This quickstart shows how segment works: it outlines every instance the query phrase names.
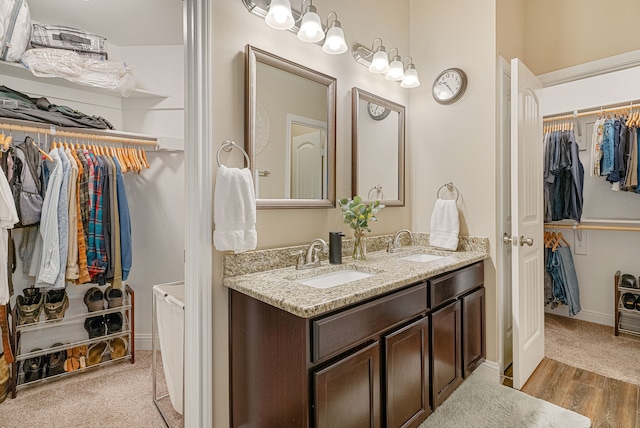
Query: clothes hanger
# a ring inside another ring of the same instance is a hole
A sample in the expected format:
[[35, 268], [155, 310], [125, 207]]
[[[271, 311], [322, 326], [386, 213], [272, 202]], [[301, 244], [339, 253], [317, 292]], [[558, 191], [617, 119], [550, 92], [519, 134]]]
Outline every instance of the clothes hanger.
[[150, 167], [150, 165], [147, 159], [146, 155], [146, 151], [142, 149], [139, 149], [140, 152], [142, 156], [142, 158], [145, 164], [146, 169], [149, 169]]
[[552, 250], [553, 251], [555, 252], [560, 245], [562, 241], [567, 247], [570, 247], [569, 243], [566, 241], [562, 233], [563, 232], [558, 232], [555, 244], [553, 245]]
[[546, 237], [545, 242], [545, 248], [551, 248], [555, 242], [556, 240], [556, 232], [552, 232]]

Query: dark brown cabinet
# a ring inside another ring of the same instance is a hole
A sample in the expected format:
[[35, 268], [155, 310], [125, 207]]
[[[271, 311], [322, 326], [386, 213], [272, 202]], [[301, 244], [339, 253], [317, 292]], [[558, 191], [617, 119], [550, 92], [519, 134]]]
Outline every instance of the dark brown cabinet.
[[381, 416], [380, 409], [380, 351], [379, 341], [374, 343], [324, 368], [313, 373], [315, 402], [314, 409], [315, 428], [327, 428], [342, 427], [349, 428], [366, 427], [375, 428], [380, 427]]
[[486, 340], [485, 336], [486, 332], [485, 307], [485, 289], [482, 287], [466, 295], [461, 298], [462, 308], [462, 330], [463, 334], [462, 343], [462, 349], [463, 375], [466, 379], [485, 359], [486, 351]]
[[327, 427], [417, 427], [462, 382], [463, 374], [479, 365], [484, 360], [484, 314], [483, 263], [472, 265], [315, 318], [305, 319], [233, 290], [229, 294], [231, 414], [231, 426], [316, 428]]
[[432, 395], [435, 408], [440, 405], [462, 382], [461, 322], [461, 305], [458, 300], [431, 314], [432, 334], [432, 364], [431, 368], [432, 376]]
[[385, 383], [385, 391], [386, 427], [415, 427], [431, 413], [431, 408], [429, 396], [429, 329], [428, 318], [425, 317], [417, 320], [404, 327], [385, 336], [384, 341], [386, 368]]

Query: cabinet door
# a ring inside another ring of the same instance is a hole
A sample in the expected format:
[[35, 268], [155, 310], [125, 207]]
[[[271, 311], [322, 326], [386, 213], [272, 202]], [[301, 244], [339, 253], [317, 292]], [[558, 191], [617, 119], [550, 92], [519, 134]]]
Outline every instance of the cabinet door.
[[380, 409], [380, 342], [376, 342], [324, 368], [313, 373], [314, 385], [314, 415], [316, 428], [333, 428], [337, 427], [348, 428], [380, 427], [381, 414]]
[[483, 287], [461, 298], [462, 304], [462, 317], [463, 327], [462, 331], [463, 337], [462, 349], [463, 355], [463, 374], [465, 378], [471, 374], [485, 359], [485, 333], [486, 329], [485, 322], [485, 291]]
[[386, 427], [410, 427], [417, 426], [431, 411], [428, 388], [429, 384], [429, 331], [428, 318], [422, 318], [384, 337], [386, 374], [385, 378], [386, 406]]
[[432, 394], [434, 409], [442, 403], [462, 382], [461, 341], [461, 301], [456, 301], [435, 312], [431, 316], [432, 366], [431, 373], [432, 381]]

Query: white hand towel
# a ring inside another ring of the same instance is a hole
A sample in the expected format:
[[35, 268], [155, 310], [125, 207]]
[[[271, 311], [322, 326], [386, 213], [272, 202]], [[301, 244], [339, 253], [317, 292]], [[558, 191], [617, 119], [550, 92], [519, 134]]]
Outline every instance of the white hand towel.
[[449, 200], [437, 199], [434, 208], [431, 219], [430, 230], [429, 244], [434, 247], [455, 251], [458, 245], [459, 225], [459, 220], [456, 200]]
[[215, 190], [214, 203], [214, 221], [215, 225], [214, 238], [214, 246], [220, 251], [226, 251], [231, 250], [237, 253], [255, 249], [257, 244], [257, 233], [255, 229], [256, 217], [256, 204], [252, 176], [250, 170], [246, 168], [241, 169], [228, 167], [222, 165], [218, 168]]

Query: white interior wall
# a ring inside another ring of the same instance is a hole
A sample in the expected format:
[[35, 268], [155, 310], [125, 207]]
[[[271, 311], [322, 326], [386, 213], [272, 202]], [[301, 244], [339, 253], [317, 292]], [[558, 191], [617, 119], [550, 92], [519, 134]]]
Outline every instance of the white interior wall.
[[[146, 154], [151, 168], [138, 174], [128, 173], [124, 177], [132, 223], [133, 266], [127, 282], [136, 293], [136, 345], [138, 349], [151, 349], [151, 287], [156, 284], [184, 279], [184, 176], [182, 151], [151, 151]], [[60, 80], [34, 79], [27, 74], [26, 78], [6, 77], [3, 83], [13, 89], [33, 95], [46, 96], [51, 102], [67, 105], [89, 114], [101, 115], [111, 122], [118, 131], [132, 132], [161, 137], [183, 138], [184, 122], [183, 46], [159, 46], [155, 47], [130, 47], [117, 49], [117, 54], [134, 67], [134, 76], [138, 87], [167, 96], [124, 99], [118, 96], [101, 95], [78, 85], [71, 89], [67, 83], [54, 84]], [[19, 265], [13, 278], [17, 293], [34, 282], [22, 273], [21, 264], [18, 260]], [[82, 295], [88, 286], [68, 288], [69, 295]], [[21, 241], [22, 232], [16, 229], [16, 246]]]
[[[608, 325], [614, 325], [614, 275], [617, 270], [639, 276], [640, 272], [637, 261], [637, 249], [640, 244], [640, 233], [632, 232], [583, 230], [578, 232], [586, 242], [586, 254], [576, 254], [576, 231], [563, 229], [562, 233], [572, 246], [572, 251], [580, 288], [581, 311], [576, 318]], [[545, 115], [569, 113], [575, 110], [589, 110], [613, 104], [625, 104], [631, 101], [640, 99], [640, 66], [628, 69], [554, 86], [543, 88], [543, 111]], [[589, 172], [591, 140], [591, 129], [595, 116], [580, 119], [581, 136], [576, 134], [581, 146], [580, 159], [585, 169], [583, 222], [590, 219], [601, 220], [615, 220], [622, 219], [640, 222], [640, 194], [611, 191], [611, 184], [605, 181], [605, 177], [590, 177]], [[546, 308], [549, 312], [568, 316], [568, 309], [564, 306], [553, 310]]]

